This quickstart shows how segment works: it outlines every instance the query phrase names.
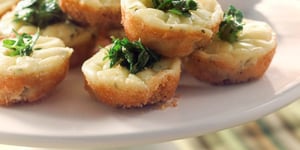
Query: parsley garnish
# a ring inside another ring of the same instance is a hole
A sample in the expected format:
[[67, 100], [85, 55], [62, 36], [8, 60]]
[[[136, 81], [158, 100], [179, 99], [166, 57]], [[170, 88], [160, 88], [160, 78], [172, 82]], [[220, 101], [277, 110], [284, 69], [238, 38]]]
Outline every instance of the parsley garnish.
[[243, 19], [243, 13], [239, 10], [238, 10], [233, 6], [229, 6], [229, 9], [225, 12], [223, 20], [220, 25], [220, 27], [218, 35], [221, 40], [227, 41], [231, 43], [236, 42], [238, 39], [238, 33], [243, 30], [243, 26], [244, 24], [242, 23]]
[[169, 12], [180, 16], [190, 17], [191, 15], [190, 10], [197, 10], [197, 3], [193, 0], [152, 0], [153, 6], [154, 8], [165, 11], [165, 12]]
[[66, 16], [61, 10], [58, 4], [57, 5], [57, 0], [21, 0], [18, 4], [16, 8], [15, 19], [15, 21], [19, 22], [23, 22], [37, 26], [41, 28], [43, 28], [50, 24], [52, 24], [66, 20]]
[[3, 45], [3, 47], [7, 48], [11, 51], [8, 51], [8, 56], [29, 56], [32, 54], [33, 50], [33, 48], [35, 44], [39, 37], [39, 31], [32, 36], [26, 33], [20, 34], [18, 34], [15, 30], [16, 38], [14, 39], [4, 39], [2, 43]]
[[110, 67], [112, 67], [119, 64], [122, 66], [127, 68], [130, 72], [131, 73], [135, 74], [141, 71], [147, 67], [151, 67], [155, 62], [159, 61], [160, 57], [156, 54], [147, 48], [142, 45], [141, 41], [130, 42], [127, 38], [122, 38], [124, 39], [113, 39], [113, 44], [111, 48], [109, 49], [108, 54], [104, 59], [110, 58]]

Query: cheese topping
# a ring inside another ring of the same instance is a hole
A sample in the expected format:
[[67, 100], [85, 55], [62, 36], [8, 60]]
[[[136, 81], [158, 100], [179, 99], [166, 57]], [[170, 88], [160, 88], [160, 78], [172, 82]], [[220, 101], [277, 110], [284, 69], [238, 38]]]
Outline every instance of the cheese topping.
[[203, 49], [204, 52], [210, 54], [210, 56], [215, 57], [212, 55], [217, 54], [214, 56], [221, 58], [234, 62], [234, 61], [238, 64], [243, 64], [251, 62], [255, 63], [257, 57], [263, 55], [276, 47], [276, 36], [271, 27], [266, 23], [257, 21], [249, 20], [245, 20], [244, 30], [239, 34], [238, 42], [232, 43], [220, 40], [216, 38], [213, 42], [213, 44], [210, 44], [207, 48]]
[[209, 34], [213, 34], [210, 29], [212, 28], [219, 22], [223, 15], [223, 12], [220, 6], [216, 0], [196, 0], [198, 5], [198, 9], [194, 11], [190, 11], [192, 15], [191, 17], [180, 16], [160, 10], [153, 8], [152, 0], [121, 0], [121, 5], [124, 10], [138, 17], [143, 20], [146, 24], [150, 25], [164, 29], [168, 29], [170, 28], [179, 30], [196, 31], [203, 30]]
[[[63, 23], [59, 23], [47, 26], [47, 27], [41, 30], [41, 35], [46, 36], [56, 37], [62, 39], [66, 45], [66, 46], [71, 47], [72, 47], [77, 44], [87, 41], [92, 37], [94, 30], [95, 29], [89, 28], [82, 28], [68, 22], [61, 22]], [[18, 23], [13, 21], [14, 17], [14, 12], [10, 12], [6, 14], [5, 14], [1, 20], [0, 23], [0, 34], [4, 35], [8, 35], [12, 33], [14, 29], [15, 30], [20, 33], [25, 33], [32, 34], [36, 33], [38, 28], [36, 26], [23, 24], [24, 23]]]
[[79, 0], [80, 2], [80, 4], [85, 4], [92, 7], [96, 8], [107, 7], [120, 7], [120, 0]]
[[31, 56], [8, 56], [7, 53], [8, 49], [3, 47], [2, 45], [2, 41], [1, 40], [0, 53], [0, 70], [1, 74], [14, 75], [21, 75], [35, 73], [40, 73], [47, 72], [47, 70], [52, 69], [66, 62], [70, 57], [73, 51], [71, 48], [66, 48], [64, 44], [61, 40], [57, 38], [45, 37], [40, 36], [40, 37], [35, 45], [33, 49], [40, 49], [38, 50], [34, 50]]
[[137, 87], [142, 88], [146, 88], [147, 86], [146, 81], [147, 81], [154, 76], [157, 75], [162, 72], [171, 72], [174, 74], [179, 73], [180, 67], [180, 60], [178, 59], [163, 59], [156, 63], [154, 65], [152, 68], [146, 68], [145, 70], [141, 71], [136, 74], [130, 74], [129, 70], [124, 67], [120, 65], [110, 68], [110, 62], [108, 59], [104, 59], [107, 54], [108, 49], [110, 49], [111, 45], [107, 46], [107, 47], [102, 49], [91, 58], [84, 63], [82, 67], [82, 70], [85, 75], [88, 79], [93, 81], [95, 84], [99, 83], [103, 83], [109, 84], [113, 86], [131, 86], [137, 88]]
[[4, 13], [12, 8], [18, 1], [19, 0], [0, 0], [0, 15], [4, 14]]

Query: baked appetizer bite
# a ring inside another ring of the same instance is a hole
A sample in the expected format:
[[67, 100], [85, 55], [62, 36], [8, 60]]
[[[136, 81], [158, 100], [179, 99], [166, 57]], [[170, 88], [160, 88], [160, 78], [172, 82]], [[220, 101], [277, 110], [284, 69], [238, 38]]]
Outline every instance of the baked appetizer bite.
[[39, 36], [39, 34], [31, 35], [25, 33], [21, 34], [16, 33], [16, 37], [4, 39], [1, 40], [0, 53], [0, 105], [7, 105], [26, 102], [33, 102], [39, 100], [55, 88], [65, 77], [69, 67], [69, 60], [73, 50], [70, 48], [66, 48], [64, 44], [60, 39], [52, 37], [47, 37]]
[[216, 35], [213, 42], [207, 47], [194, 52], [188, 57], [184, 58], [183, 65], [187, 71], [200, 80], [214, 84], [231, 84], [245, 82], [259, 78], [264, 74], [272, 60], [277, 45], [276, 36], [271, 27], [267, 23], [253, 20], [243, 20], [243, 13], [231, 6], [224, 16], [224, 19], [220, 26], [220, 30], [217, 37]]
[[96, 29], [88, 27], [80, 26], [68, 20], [67, 16], [61, 11], [59, 6], [56, 0], [20, 0], [16, 7], [13, 11], [6, 13], [3, 17], [0, 22], [0, 34], [5, 35], [9, 35], [14, 30], [20, 33], [24, 33], [33, 34], [39, 29], [42, 36], [48, 36], [55, 37], [59, 38], [63, 40], [67, 47], [70, 47], [74, 49], [74, 52], [71, 58], [71, 66], [77, 66], [83, 63], [83, 61], [87, 59], [90, 53], [89, 51], [95, 46], [96, 39], [95, 35]]
[[109, 105], [116, 107], [130, 108], [133, 107], [142, 107], [148, 104], [152, 104], [160, 102], [165, 102], [173, 97], [177, 88], [180, 76], [181, 68], [181, 60], [178, 58], [161, 58], [156, 54], [142, 45], [140, 41], [131, 42], [126, 38], [121, 39], [114, 39], [114, 43], [103, 48], [97, 53], [83, 64], [82, 69], [85, 78], [87, 90], [100, 101]]
[[6, 13], [6, 12], [11, 10], [16, 4], [19, 0], [0, 0], [0, 17]]
[[124, 27], [127, 37], [131, 40], [136, 40], [141, 39], [144, 45], [164, 56], [171, 57], [180, 57], [188, 55], [195, 50], [208, 45], [210, 42], [213, 36], [218, 30], [219, 25], [222, 20], [223, 12], [219, 4], [216, 0], [143, 0], [121, 0], [122, 23]]
[[111, 27], [117, 27], [121, 26], [121, 15], [120, 4], [120, 0], [59, 0], [59, 3], [63, 11], [70, 16], [70, 17], [78, 22], [85, 24], [88, 24], [92, 26]]

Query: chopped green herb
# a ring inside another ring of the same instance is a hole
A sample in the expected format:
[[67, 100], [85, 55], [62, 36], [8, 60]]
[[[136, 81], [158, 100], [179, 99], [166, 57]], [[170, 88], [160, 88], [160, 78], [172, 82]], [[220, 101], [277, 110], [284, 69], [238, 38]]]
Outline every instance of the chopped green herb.
[[61, 10], [57, 2], [57, 0], [21, 0], [18, 4], [16, 8], [15, 19], [13, 19], [17, 22], [22, 22], [33, 25], [43, 28], [50, 24], [53, 24], [58, 22], [65, 21], [67, 17], [66, 16]]
[[7, 48], [11, 51], [8, 51], [8, 56], [29, 56], [32, 54], [33, 50], [33, 48], [35, 44], [39, 37], [39, 31], [32, 36], [26, 33], [20, 34], [18, 34], [15, 30], [16, 38], [14, 39], [4, 39], [2, 43], [3, 45], [3, 47]]
[[238, 41], [238, 33], [243, 30], [243, 26], [244, 24], [242, 23], [243, 19], [243, 13], [239, 10], [238, 10], [233, 6], [229, 6], [229, 9], [225, 12], [223, 20], [220, 25], [219, 31], [218, 35], [221, 40], [227, 41], [231, 43]]
[[120, 39], [114, 39], [113, 37], [113, 44], [109, 51], [107, 56], [104, 59], [110, 58], [110, 67], [112, 67], [119, 64], [122, 66], [127, 68], [130, 72], [131, 73], [135, 74], [141, 71], [147, 67], [151, 67], [154, 63], [160, 60], [160, 57], [156, 54], [147, 48], [143, 46], [140, 40], [139, 41], [131, 42], [126, 38]]
[[197, 10], [197, 3], [193, 0], [152, 0], [153, 6], [154, 8], [165, 11], [165, 12], [169, 12], [180, 16], [190, 17], [191, 15], [190, 10]]

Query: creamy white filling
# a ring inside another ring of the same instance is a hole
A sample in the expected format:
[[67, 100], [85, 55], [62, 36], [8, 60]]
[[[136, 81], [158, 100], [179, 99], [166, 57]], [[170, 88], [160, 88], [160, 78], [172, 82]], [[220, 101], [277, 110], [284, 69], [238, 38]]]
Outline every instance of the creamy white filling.
[[[66, 45], [66, 46], [71, 47], [77, 44], [79, 44], [86, 41], [89, 41], [94, 33], [94, 29], [90, 28], [82, 28], [68, 22], [63, 22], [51, 25], [50, 25], [43, 29], [41, 29], [41, 35], [46, 36], [56, 37], [62, 39]], [[36, 33], [38, 29], [36, 26], [23, 24], [24, 23], [19, 23], [15, 22], [13, 18], [14, 17], [14, 13], [13, 11], [4, 15], [2, 19], [0, 21], [0, 34], [4, 35], [8, 35], [14, 32], [12, 31], [15, 30], [20, 33], [27, 33], [32, 34]]]
[[204, 51], [212, 56], [215, 54], [218, 58], [222, 58], [230, 61], [242, 64], [247, 63], [251, 63], [249, 62], [256, 63], [257, 57], [263, 55], [276, 47], [276, 36], [271, 27], [267, 23], [258, 21], [249, 20], [245, 20], [245, 25], [243, 31], [239, 34], [239, 38], [238, 42], [232, 43], [227, 42], [220, 40], [217, 38], [206, 48], [202, 50]]
[[180, 30], [181, 29], [188, 31], [198, 30], [204, 30], [208, 33], [213, 34], [211, 30], [219, 21], [223, 14], [222, 10], [220, 6], [216, 0], [198, 0], [196, 1], [198, 5], [198, 9], [194, 11], [191, 11], [192, 17], [186, 17], [175, 15], [171, 13], [162, 11], [154, 8], [151, 0], [121, 0], [121, 5], [122, 9], [125, 9], [127, 13], [130, 13], [139, 18], [143, 20], [146, 24], [165, 29], [170, 29], [168, 28], [176, 29]]
[[61, 40], [57, 38], [45, 37], [40, 37], [37, 42], [33, 49], [37, 49], [38, 48], [40, 50], [34, 50], [31, 56], [8, 56], [7, 54], [9, 50], [2, 45], [2, 41], [0, 41], [1, 42], [0, 51], [0, 70], [1, 74], [14, 75], [18, 75], [34, 73], [39, 73], [43, 71], [47, 71], [48, 69], [52, 69], [56, 67], [56, 66], [64, 63], [71, 55], [73, 51], [71, 48], [66, 48], [64, 44]]
[[136, 74], [131, 74], [128, 69], [119, 65], [112, 68], [110, 68], [110, 62], [108, 59], [104, 59], [107, 53], [107, 51], [111, 45], [107, 47], [102, 49], [96, 54], [91, 58], [84, 63], [82, 67], [82, 70], [88, 80], [93, 81], [93, 84], [104, 83], [108, 85], [121, 87], [120, 86], [138, 88], [136, 87], [145, 88], [147, 87], [146, 81], [150, 79], [154, 76], [161, 72], [175, 72], [179, 70], [180, 70], [180, 60], [178, 59], [164, 59], [154, 64], [153, 68], [148, 68]]

